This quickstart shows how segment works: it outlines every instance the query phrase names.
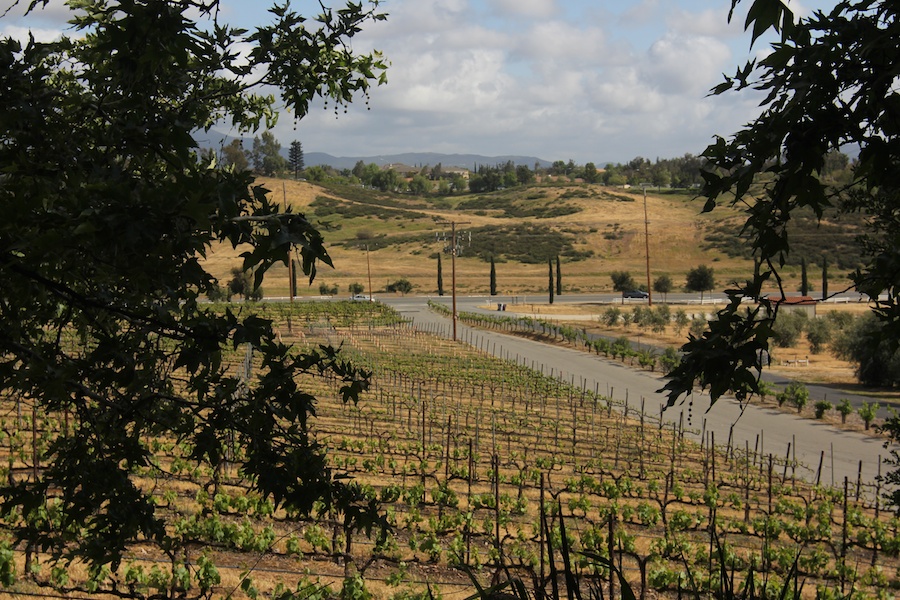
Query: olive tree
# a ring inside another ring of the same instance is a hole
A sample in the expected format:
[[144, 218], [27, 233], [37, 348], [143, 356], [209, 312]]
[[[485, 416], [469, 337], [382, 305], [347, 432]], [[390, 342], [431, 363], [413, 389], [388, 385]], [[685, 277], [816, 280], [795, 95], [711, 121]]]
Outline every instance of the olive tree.
[[700, 266], [690, 269], [687, 274], [685, 287], [686, 291], [696, 292], [700, 292], [701, 296], [701, 304], [704, 292], [710, 291], [714, 289], [715, 284], [714, 269], [705, 265]]
[[[218, 311], [198, 301], [221, 286], [201, 262], [214, 243], [245, 247], [241, 272], [253, 272], [252, 287], [258, 288], [268, 269], [298, 247], [304, 274], [312, 281], [318, 264], [332, 264], [320, 234], [303, 215], [281, 209], [240, 165], [220, 169], [198, 153], [193, 135], [223, 121], [240, 133], [271, 126], [277, 117], [272, 89], [280, 89], [282, 102], [300, 118], [317, 95], [342, 105], [383, 79], [384, 65], [377, 53], [356, 54], [348, 43], [365, 23], [383, 18], [374, 5], [349, 4], [339, 11], [323, 8], [313, 28], [285, 5], [272, 8], [272, 24], [248, 32], [222, 24], [217, 0], [83, 0], [67, 3], [73, 29], [52, 44], [0, 38], [1, 163], [0, 196], [5, 215], [0, 225], [0, 384], [5, 396], [31, 403], [37, 414], [66, 415], [67, 427], [56, 430], [37, 456], [42, 469], [26, 474], [14, 468], [0, 484], [0, 498], [8, 525], [26, 549], [40, 548], [60, 568], [83, 561], [95, 573], [118, 566], [133, 541], [156, 545], [176, 562], [184, 539], [167, 526], [152, 489], [135, 484], [135, 473], [150, 468], [168, 476], [150, 440], [167, 435], [214, 479], [228, 456], [259, 494], [295, 514], [308, 514], [316, 505], [345, 514], [352, 527], [374, 524], [373, 505], [331, 475], [321, 448], [310, 434], [314, 398], [296, 383], [302, 373], [328, 373], [338, 379], [344, 401], [354, 401], [367, 385], [367, 374], [346, 363], [332, 347], [298, 353], [279, 341], [270, 322], [230, 310]], [[223, 359], [226, 349], [251, 344], [259, 360], [252, 381], [243, 381]], [[35, 0], [28, 8], [30, 16], [47, 2]]]
[[635, 289], [637, 286], [631, 274], [626, 271], [613, 271], [610, 275], [613, 285], [614, 291], [623, 292]]
[[673, 282], [671, 278], [668, 274], [663, 274], [655, 279], [653, 282], [653, 291], [658, 293], [663, 294], [664, 302], [666, 301], [667, 295], [673, 288]]

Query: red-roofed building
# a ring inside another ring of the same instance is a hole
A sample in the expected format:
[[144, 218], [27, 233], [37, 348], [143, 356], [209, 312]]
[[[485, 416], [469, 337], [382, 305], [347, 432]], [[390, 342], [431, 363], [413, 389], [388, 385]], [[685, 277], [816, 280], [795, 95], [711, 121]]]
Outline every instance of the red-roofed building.
[[779, 295], [771, 295], [766, 298], [781, 309], [779, 310], [804, 311], [810, 317], [816, 317], [816, 307], [818, 302], [815, 298], [808, 296], [787, 296], [783, 298]]

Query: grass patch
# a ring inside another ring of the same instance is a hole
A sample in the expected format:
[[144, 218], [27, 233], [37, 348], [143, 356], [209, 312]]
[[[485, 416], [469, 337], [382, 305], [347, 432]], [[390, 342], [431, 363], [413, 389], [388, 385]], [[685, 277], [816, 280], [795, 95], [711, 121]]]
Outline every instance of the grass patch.
[[382, 205], [373, 203], [369, 204], [345, 201], [326, 196], [319, 196], [309, 205], [312, 210], [312, 214], [319, 218], [340, 217], [345, 219], [360, 218], [374, 218], [384, 220], [402, 220], [427, 218], [427, 215], [404, 208], [387, 207]]
[[[807, 259], [808, 265], [821, 265], [823, 257], [827, 258], [830, 267], [841, 270], [852, 270], [861, 264], [863, 259], [862, 250], [857, 238], [864, 224], [862, 216], [853, 214], [841, 214], [839, 222], [837, 211], [833, 210], [825, 214], [820, 221], [810, 209], [799, 209], [788, 224], [787, 234], [791, 244], [791, 252], [786, 258], [785, 265], [799, 267], [803, 258]], [[752, 259], [752, 247], [748, 236], [742, 234], [743, 222], [741, 218], [730, 217], [713, 225], [705, 236], [704, 249], [720, 251], [733, 258]]]
[[601, 200], [619, 202], [636, 202], [634, 197], [622, 194], [618, 194], [603, 190], [597, 197]]
[[405, 209], [417, 208], [422, 209], [429, 208], [429, 204], [425, 199], [415, 196], [393, 194], [358, 185], [324, 184], [324, 188], [343, 199], [362, 204]]
[[506, 195], [493, 195], [481, 196], [460, 202], [457, 208], [461, 210], [482, 211], [492, 210], [497, 212], [496, 216], [508, 218], [548, 218], [564, 216], [579, 213], [583, 209], [572, 204], [561, 203], [542, 195], [539, 199], [531, 199], [534, 194], [524, 199], [517, 198]]
[[465, 250], [467, 254], [476, 256], [488, 262], [492, 256], [497, 261], [514, 261], [529, 264], [538, 264], [559, 256], [574, 260], [580, 260], [593, 255], [593, 251], [579, 251], [574, 246], [576, 238], [546, 226], [527, 223], [505, 227], [487, 227], [477, 228], [472, 231], [472, 240], [470, 248]]

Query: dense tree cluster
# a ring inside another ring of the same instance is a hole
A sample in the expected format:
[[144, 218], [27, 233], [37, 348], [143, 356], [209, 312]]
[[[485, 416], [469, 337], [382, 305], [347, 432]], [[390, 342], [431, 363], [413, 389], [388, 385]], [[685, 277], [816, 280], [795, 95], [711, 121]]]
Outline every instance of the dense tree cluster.
[[350, 183], [359, 183], [386, 191], [407, 192], [419, 195], [431, 194], [446, 195], [457, 193], [483, 193], [532, 184], [547, 179], [556, 182], [579, 182], [617, 186], [638, 185], [646, 183], [658, 188], [685, 188], [698, 187], [701, 182], [701, 158], [686, 153], [683, 157], [671, 159], [658, 159], [653, 163], [639, 156], [625, 164], [607, 164], [601, 168], [591, 161], [581, 166], [572, 161], [554, 161], [548, 168], [536, 163], [533, 167], [508, 161], [497, 165], [475, 164], [470, 171], [468, 180], [459, 173], [446, 170], [441, 164], [420, 167], [418, 172], [406, 178], [395, 179], [384, 175], [386, 169], [374, 163], [357, 162], [353, 169], [338, 170], [326, 165], [318, 165], [307, 169], [306, 176], [311, 181], [336, 181]]
[[701, 182], [701, 167], [704, 161], [699, 157], [686, 153], [683, 157], [668, 159], [658, 159], [654, 162], [639, 156], [624, 164], [608, 164], [601, 177], [605, 184], [614, 186], [629, 185], [635, 186], [646, 183], [658, 188], [666, 187], [687, 188], [698, 186]]

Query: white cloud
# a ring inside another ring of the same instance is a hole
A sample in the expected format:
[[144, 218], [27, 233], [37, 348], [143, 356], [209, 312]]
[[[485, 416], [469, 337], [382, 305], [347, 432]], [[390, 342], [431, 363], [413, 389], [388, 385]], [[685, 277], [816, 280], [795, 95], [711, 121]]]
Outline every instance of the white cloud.
[[[577, 162], [627, 160], [636, 156], [674, 156], [702, 151], [716, 131], [727, 135], [752, 117], [752, 103], [707, 97], [709, 89], [718, 83], [723, 71], [730, 71], [735, 57], [730, 45], [736, 34], [727, 27], [724, 12], [709, 10], [693, 13], [652, 0], [642, 0], [617, 16], [576, 20], [577, 9], [568, 16], [557, 13], [553, 2], [514, 2], [491, 0], [488, 11], [505, 11], [516, 24], [493, 22], [477, 11], [478, 3], [455, 0], [448, 2], [397, 0], [391, 4], [389, 21], [364, 32], [364, 45], [380, 48], [391, 62], [388, 87], [373, 90], [370, 113], [353, 107], [336, 121], [331, 113], [315, 113], [299, 125], [305, 148], [350, 156], [416, 150], [466, 153], [535, 155], [550, 160], [574, 158]], [[625, 37], [616, 28], [625, 20], [633, 27]], [[642, 24], [649, 24], [652, 36], [648, 38]]]
[[26, 11], [32, 0], [0, 0], [0, 36], [15, 39], [24, 44], [29, 40], [29, 30], [37, 42], [51, 42], [60, 38], [66, 30], [70, 28], [68, 21], [72, 15], [71, 10], [65, 5], [64, 0], [50, 0], [45, 8], [39, 5], [26, 16]]
[[[66, 0], [49, 0], [44, 7], [40, 2], [30, 14], [28, 18], [35, 18], [62, 25], [67, 22], [71, 15], [71, 11], [66, 5]], [[24, 16], [32, 0], [0, 0], [0, 14], [5, 19], [18, 19]]]
[[14, 39], [25, 45], [29, 39], [29, 34], [34, 38], [36, 42], [47, 43], [54, 41], [60, 38], [63, 33], [60, 29], [55, 29], [29, 28], [13, 25], [6, 25], [0, 28], [0, 37]]
[[382, 40], [396, 39], [396, 36], [409, 36], [413, 38], [418, 35], [426, 35], [430, 33], [440, 33], [452, 31], [465, 22], [471, 13], [468, 0], [420, 0], [412, 2], [405, 0], [398, 0], [387, 5], [385, 10], [389, 13], [388, 20], [366, 28], [363, 37]]
[[460, 114], [475, 109], [492, 110], [495, 105], [503, 100], [503, 91], [510, 83], [510, 79], [502, 72], [503, 54], [495, 50], [474, 48], [470, 50], [450, 53], [426, 53], [415, 58], [406, 56], [407, 71], [397, 75], [396, 82], [384, 93], [393, 108], [424, 113], [446, 112]]
[[534, 18], [549, 18], [560, 13], [560, 9], [557, 0], [488, 0], [488, 3], [492, 8], [494, 12], [503, 17], [513, 18], [517, 17]]
[[558, 68], [567, 69], [588, 67], [606, 62], [608, 56], [607, 35], [602, 29], [596, 27], [584, 28], [572, 23], [551, 20], [536, 23], [526, 31], [519, 34], [515, 39], [516, 46], [513, 50], [513, 55], [541, 63], [549, 63]]
[[[370, 24], [352, 41], [356, 52], [379, 48], [390, 63], [387, 86], [372, 88], [369, 111], [361, 98], [338, 116], [316, 104], [296, 128], [291, 115], [283, 115], [275, 134], [284, 146], [298, 138], [307, 152], [323, 151], [338, 155], [373, 155], [407, 151], [534, 155], [549, 160], [626, 161], [635, 156], [664, 157], [701, 152], [715, 133], [730, 134], [755, 115], [754, 96], [707, 97], [708, 90], [719, 82], [722, 72], [732, 72], [749, 46], [741, 14], [730, 27], [726, 22], [727, 5], [673, 0], [626, 0], [614, 3], [598, 3], [594, 0], [389, 0], [380, 7], [389, 14], [388, 21]], [[256, 0], [223, 0], [223, 14], [248, 15], [268, 23], [269, 17], [254, 10]], [[317, 3], [303, 2], [300, 11], [311, 17]], [[0, 21], [6, 30], [17, 23]], [[54, 28], [40, 23], [47, 33]]]
[[723, 69], [732, 64], [733, 60], [728, 46], [714, 38], [706, 37], [681, 37], [671, 33], [653, 44], [649, 49], [644, 73], [658, 87], [666, 93], [698, 97], [705, 93], [717, 83]]
[[630, 26], [639, 26], [658, 21], [663, 13], [660, 0], [642, 0], [632, 3], [621, 14], [619, 18], [621, 23]]
[[679, 9], [674, 11], [667, 19], [668, 28], [681, 34], [719, 38], [731, 38], [741, 35], [743, 28], [743, 17], [736, 17], [728, 24], [727, 17], [728, 13], [727, 6], [714, 9], [708, 9], [698, 12], [691, 12]]

